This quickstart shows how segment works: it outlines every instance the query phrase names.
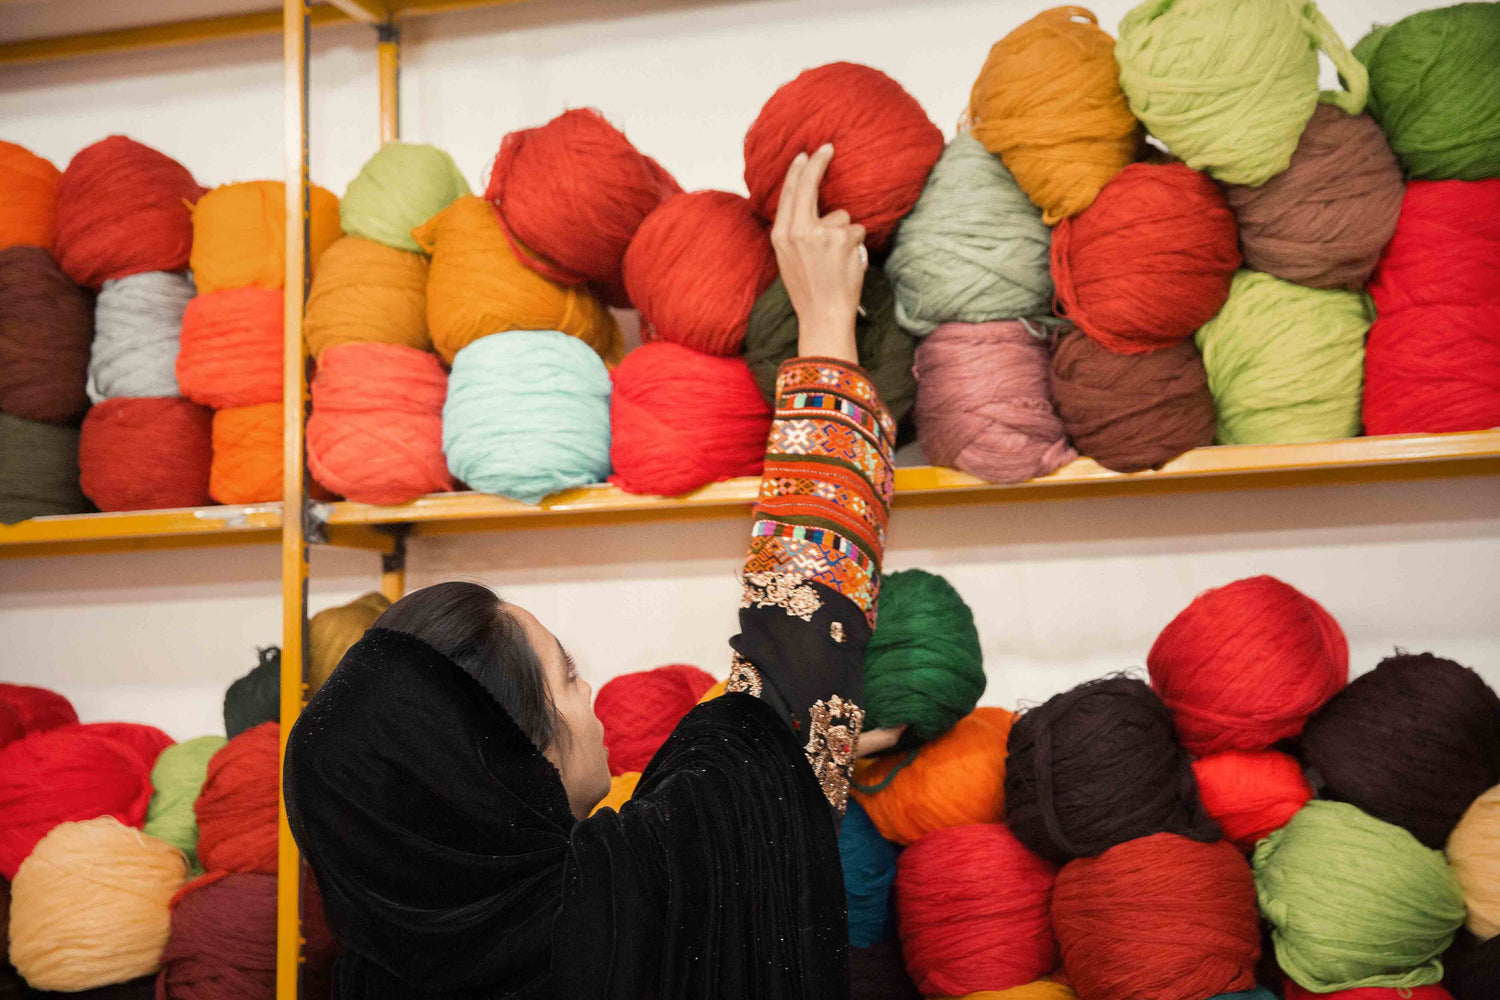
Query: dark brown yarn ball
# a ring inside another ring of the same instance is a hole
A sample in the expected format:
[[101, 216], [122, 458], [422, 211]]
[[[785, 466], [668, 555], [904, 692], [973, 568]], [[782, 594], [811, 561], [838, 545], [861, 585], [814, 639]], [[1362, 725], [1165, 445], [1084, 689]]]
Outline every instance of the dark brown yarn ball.
[[75, 423], [89, 407], [85, 384], [94, 329], [92, 295], [74, 285], [45, 250], [31, 246], [18, 246], [0, 250], [0, 410], [27, 419], [62, 424]]
[[1147, 684], [1133, 677], [1113, 676], [1084, 683], [1018, 716], [1008, 736], [1005, 782], [1005, 822], [1026, 847], [1057, 864], [1098, 854], [1117, 844], [1165, 831], [1207, 843], [1220, 839], [1220, 831], [1201, 806], [1190, 758], [1178, 741], [1169, 710]]
[[921, 1000], [922, 995], [909, 976], [904, 961], [899, 941], [892, 939], [867, 948], [849, 948], [850, 992], [851, 1000]]
[[1308, 722], [1301, 736], [1301, 757], [1319, 797], [1348, 802], [1379, 819], [1405, 828], [1427, 846], [1440, 850], [1467, 808], [1480, 794], [1500, 782], [1500, 698], [1474, 670], [1433, 654], [1398, 652], [1336, 694]]
[[56, 998], [70, 1000], [156, 1000], [157, 974], [152, 974], [123, 982], [85, 990], [69, 992], [42, 990], [27, 986], [17, 995], [27, 1000], [42, 1000], [42, 998]]
[[1215, 411], [1202, 358], [1191, 339], [1163, 349], [1143, 354], [1125, 355], [1108, 350], [1077, 328], [1064, 332], [1054, 345], [1050, 371], [1050, 384], [1057, 411], [1077, 451], [1113, 471], [1128, 472], [1159, 468], [1187, 450], [1212, 444], [1215, 430]]
[[1368, 114], [1351, 115], [1330, 104], [1320, 104], [1306, 126], [1286, 170], [1259, 186], [1225, 185], [1225, 195], [1238, 223], [1244, 266], [1308, 287], [1360, 290], [1368, 280], [1385, 245], [1394, 233], [1404, 190], [1403, 174], [1383, 132]]
[[33, 517], [87, 512], [93, 508], [79, 487], [79, 432], [77, 428], [35, 421], [0, 413], [0, 523], [14, 523]]
[[1500, 995], [1500, 937], [1494, 937], [1481, 942], [1464, 930], [1443, 957], [1444, 976], [1443, 985], [1452, 995], [1455, 1000], [1493, 1000]]

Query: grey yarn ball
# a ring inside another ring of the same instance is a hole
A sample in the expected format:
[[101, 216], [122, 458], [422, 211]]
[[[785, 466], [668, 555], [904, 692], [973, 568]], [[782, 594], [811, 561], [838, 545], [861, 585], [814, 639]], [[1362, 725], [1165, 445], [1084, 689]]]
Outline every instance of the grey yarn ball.
[[98, 296], [95, 311], [95, 334], [88, 371], [87, 392], [94, 404], [114, 397], [163, 397], [180, 395], [175, 373], [183, 311], [196, 292], [190, 275], [161, 271], [140, 273], [105, 282]]

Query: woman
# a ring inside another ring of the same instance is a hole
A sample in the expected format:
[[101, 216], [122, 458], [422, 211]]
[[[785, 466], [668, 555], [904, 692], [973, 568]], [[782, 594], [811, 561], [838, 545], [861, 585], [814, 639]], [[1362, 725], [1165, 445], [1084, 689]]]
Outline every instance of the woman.
[[344, 658], [289, 734], [283, 783], [292, 831], [318, 879], [330, 925], [344, 947], [335, 990], [340, 998], [828, 998], [848, 995], [845, 908], [836, 836], [854, 756], [892, 746], [898, 732], [862, 733], [861, 666], [874, 618], [892, 477], [893, 422], [855, 359], [854, 324], [865, 267], [864, 231], [843, 212], [817, 217], [818, 186], [834, 151], [826, 146], [789, 167], [772, 234], [781, 273], [799, 319], [799, 357], [783, 365], [748, 559], [727, 694], [690, 711], [649, 764], [630, 803], [588, 816], [610, 787], [601, 726], [591, 710], [591, 694], [557, 639], [529, 613], [472, 584], [442, 584], [393, 604]]

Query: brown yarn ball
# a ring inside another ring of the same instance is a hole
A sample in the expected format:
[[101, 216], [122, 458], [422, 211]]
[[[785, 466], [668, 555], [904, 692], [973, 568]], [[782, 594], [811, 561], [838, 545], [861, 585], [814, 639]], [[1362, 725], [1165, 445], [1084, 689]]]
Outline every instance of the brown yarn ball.
[[43, 248], [17, 245], [0, 251], [0, 410], [26, 419], [63, 424], [76, 422], [90, 405], [85, 389], [90, 350], [94, 330], [92, 295], [74, 285]]
[[1364, 286], [1394, 232], [1404, 192], [1403, 174], [1382, 130], [1368, 114], [1350, 115], [1332, 104], [1319, 104], [1304, 130], [1287, 169], [1259, 186], [1225, 185], [1225, 197], [1237, 220], [1245, 266], [1304, 286], [1358, 291]]
[[347, 604], [325, 609], [312, 617], [309, 623], [309, 644], [310, 650], [308, 672], [309, 696], [319, 690], [350, 647], [357, 642], [391, 603], [385, 596], [372, 591]]
[[1111, 352], [1075, 327], [1055, 341], [1050, 370], [1050, 385], [1054, 401], [1065, 430], [1079, 452], [1111, 470], [1125, 473], [1158, 468], [1190, 449], [1212, 444], [1215, 430], [1215, 410], [1201, 356], [1191, 339], [1147, 354], [1125, 355]]

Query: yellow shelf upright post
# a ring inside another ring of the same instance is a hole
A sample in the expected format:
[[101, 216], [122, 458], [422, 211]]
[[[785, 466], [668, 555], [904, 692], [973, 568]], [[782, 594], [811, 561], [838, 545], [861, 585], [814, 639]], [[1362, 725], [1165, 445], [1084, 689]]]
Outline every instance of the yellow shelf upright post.
[[382, 145], [400, 139], [400, 98], [399, 94], [401, 29], [393, 18], [377, 27], [377, 45], [379, 88], [380, 141]]

